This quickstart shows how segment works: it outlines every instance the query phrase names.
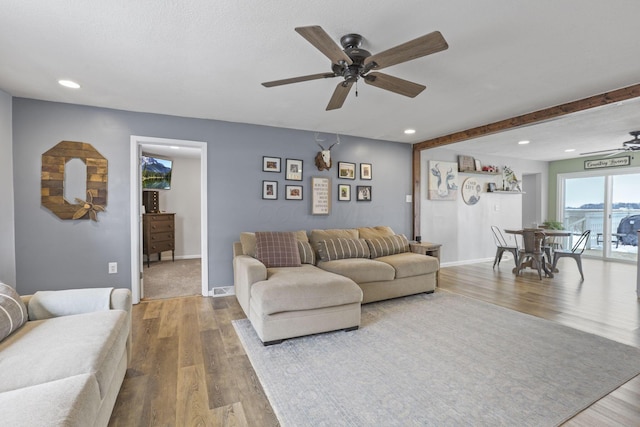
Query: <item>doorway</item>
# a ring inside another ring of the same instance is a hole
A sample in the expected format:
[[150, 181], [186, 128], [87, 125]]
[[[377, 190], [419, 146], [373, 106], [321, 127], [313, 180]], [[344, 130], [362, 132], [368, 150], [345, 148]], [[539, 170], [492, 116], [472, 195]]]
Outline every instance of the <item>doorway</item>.
[[132, 299], [134, 303], [139, 303], [144, 296], [144, 264], [145, 258], [142, 253], [143, 242], [142, 229], [142, 171], [140, 159], [143, 151], [154, 151], [173, 150], [185, 152], [190, 152], [189, 156], [195, 156], [199, 159], [200, 169], [199, 177], [200, 185], [200, 192], [194, 197], [199, 197], [200, 215], [200, 257], [201, 265], [200, 284], [200, 293], [204, 296], [209, 295], [208, 276], [207, 201], [207, 146], [205, 142], [139, 136], [131, 136], [130, 149], [131, 207], [131, 269]]

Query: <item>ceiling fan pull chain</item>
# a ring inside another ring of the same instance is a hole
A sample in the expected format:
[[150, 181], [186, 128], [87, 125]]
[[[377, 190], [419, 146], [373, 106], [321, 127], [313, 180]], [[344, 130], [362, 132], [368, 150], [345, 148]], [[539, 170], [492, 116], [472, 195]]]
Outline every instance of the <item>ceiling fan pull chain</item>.
[[358, 82], [356, 79], [355, 86], [356, 86], [355, 91], [355, 97], [358, 97]]

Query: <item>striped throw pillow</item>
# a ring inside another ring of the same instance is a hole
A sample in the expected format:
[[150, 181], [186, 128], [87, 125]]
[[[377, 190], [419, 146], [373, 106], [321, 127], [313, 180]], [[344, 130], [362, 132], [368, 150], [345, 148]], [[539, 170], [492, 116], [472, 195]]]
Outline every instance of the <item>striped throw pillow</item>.
[[300, 257], [295, 232], [256, 232], [256, 258], [262, 262], [267, 268], [276, 267], [297, 267], [301, 266]]
[[318, 254], [322, 261], [327, 261], [350, 258], [370, 258], [370, 253], [366, 241], [363, 239], [356, 239], [336, 238], [318, 242]]
[[310, 243], [298, 240], [297, 243], [300, 256], [300, 260], [302, 264], [310, 264], [315, 265], [316, 257], [314, 252]]
[[385, 256], [408, 252], [410, 251], [408, 240], [404, 235], [392, 235], [394, 236], [383, 237], [372, 239], [367, 239], [366, 241], [371, 254], [371, 258], [375, 258]]
[[21, 327], [28, 320], [28, 314], [25, 306], [17, 292], [10, 286], [0, 282], [0, 341], [7, 337], [14, 331]]

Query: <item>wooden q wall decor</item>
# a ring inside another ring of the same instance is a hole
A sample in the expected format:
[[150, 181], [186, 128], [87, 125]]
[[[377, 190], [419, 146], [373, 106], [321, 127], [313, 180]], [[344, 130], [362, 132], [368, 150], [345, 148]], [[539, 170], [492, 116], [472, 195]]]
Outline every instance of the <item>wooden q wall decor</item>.
[[[108, 169], [107, 159], [100, 154], [91, 144], [71, 141], [62, 141], [42, 155], [41, 184], [41, 204], [61, 219], [92, 219], [97, 222], [97, 211], [103, 211], [107, 201]], [[75, 199], [75, 203], [71, 203], [64, 198], [64, 183], [65, 169], [67, 162], [75, 158], [80, 159], [86, 166], [86, 187], [87, 195], [85, 200]]]

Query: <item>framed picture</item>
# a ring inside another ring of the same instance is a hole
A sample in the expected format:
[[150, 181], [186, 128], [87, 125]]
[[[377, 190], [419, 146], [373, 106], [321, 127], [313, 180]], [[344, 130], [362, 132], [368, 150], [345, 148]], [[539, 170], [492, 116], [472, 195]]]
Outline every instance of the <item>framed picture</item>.
[[458, 171], [462, 172], [469, 171], [475, 171], [475, 160], [474, 158], [470, 156], [458, 155]]
[[338, 201], [350, 201], [351, 199], [351, 185], [347, 184], [339, 184], [338, 187]]
[[331, 208], [331, 187], [330, 189], [331, 182], [330, 178], [322, 177], [311, 177], [312, 201], [312, 215], [329, 215]]
[[453, 162], [448, 162], [429, 160], [428, 165], [429, 174], [428, 177], [428, 190], [427, 194], [429, 200], [434, 200], [451, 201], [457, 199], [458, 187], [458, 175], [457, 164]]
[[491, 182], [487, 184], [487, 192], [495, 192], [496, 190], [496, 184], [492, 182]]
[[262, 192], [262, 199], [275, 200], [277, 199], [278, 191], [278, 182], [276, 181], [265, 181], [267, 180], [263, 181]]
[[372, 180], [372, 165], [368, 163], [360, 163], [360, 179], [363, 180]]
[[286, 159], [286, 163], [285, 170], [286, 175], [285, 179], [288, 180], [298, 181], [302, 181], [303, 165], [303, 161], [296, 159]]
[[357, 201], [371, 201], [372, 186], [357, 186]]
[[355, 163], [342, 162], [338, 162], [338, 178], [355, 180], [355, 170], [356, 166]]
[[482, 171], [482, 165], [480, 160], [479, 159], [475, 159], [475, 171]]
[[277, 157], [273, 157], [263, 156], [263, 172], [273, 172], [280, 173], [281, 171], [281, 158]]
[[300, 185], [286, 185], [285, 188], [285, 199], [288, 200], [303, 200], [303, 187]]

